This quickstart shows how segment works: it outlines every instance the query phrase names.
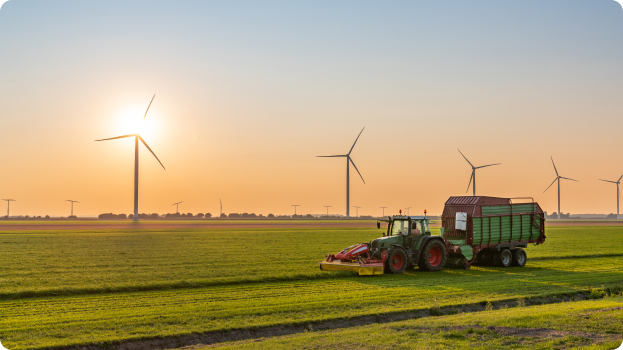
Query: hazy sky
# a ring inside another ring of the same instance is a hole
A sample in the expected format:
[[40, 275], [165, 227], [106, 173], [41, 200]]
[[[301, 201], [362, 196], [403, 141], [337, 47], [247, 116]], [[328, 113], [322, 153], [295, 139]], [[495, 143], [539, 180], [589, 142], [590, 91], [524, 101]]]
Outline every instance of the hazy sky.
[[345, 213], [345, 159], [314, 156], [346, 153], [362, 127], [366, 127], [352, 155], [367, 184], [351, 170], [351, 205], [360, 206], [359, 214], [380, 214], [379, 206], [388, 206], [387, 214], [411, 206], [411, 214], [440, 213], [448, 196], [465, 194], [471, 171], [457, 147], [476, 165], [503, 163], [477, 172], [479, 195], [519, 197], [532, 196], [549, 212], [556, 211], [556, 187], [542, 193], [555, 177], [549, 156], [553, 156], [561, 175], [581, 182], [562, 182], [562, 212], [605, 213], [616, 212], [616, 186], [596, 179], [617, 180], [623, 173], [623, 157], [620, 152], [623, 98], [623, 9], [614, 0], [420, 1], [53, 1], [10, 0], [0, 9], [0, 197], [19, 200], [11, 205], [13, 215], [69, 215], [69, 199], [79, 200], [74, 212], [79, 215], [133, 211], [133, 139], [98, 142], [94, 140], [133, 132], [153, 94], [157, 94], [141, 133], [166, 167], [165, 171], [143, 146], [140, 150], [140, 212], [174, 212], [171, 203], [182, 201], [180, 211], [218, 213], [219, 198], [223, 198], [224, 212], [292, 213], [291, 204], [300, 204], [299, 213], [323, 213], [328, 204], [332, 213]]

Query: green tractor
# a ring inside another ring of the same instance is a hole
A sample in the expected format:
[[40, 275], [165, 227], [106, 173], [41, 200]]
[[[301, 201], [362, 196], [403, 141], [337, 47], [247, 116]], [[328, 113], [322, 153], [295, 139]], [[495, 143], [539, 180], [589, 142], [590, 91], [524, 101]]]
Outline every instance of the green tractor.
[[445, 243], [442, 237], [430, 235], [429, 218], [425, 216], [406, 216], [398, 215], [377, 222], [377, 228], [381, 228], [381, 222], [388, 222], [387, 230], [381, 238], [376, 239], [371, 242], [353, 245], [336, 254], [328, 254], [325, 261], [320, 262], [320, 269], [332, 271], [343, 270], [359, 272], [360, 275], [373, 275], [386, 273], [401, 274], [405, 269], [417, 266], [422, 270], [431, 271], [440, 271], [445, 267], [447, 257]]

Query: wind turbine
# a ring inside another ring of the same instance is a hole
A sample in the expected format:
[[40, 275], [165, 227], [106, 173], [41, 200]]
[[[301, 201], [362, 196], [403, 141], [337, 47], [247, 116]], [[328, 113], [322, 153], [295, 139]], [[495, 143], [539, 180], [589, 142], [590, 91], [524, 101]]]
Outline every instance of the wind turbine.
[[365, 185], [365, 181], [357, 168], [350, 155], [355, 146], [358, 139], [365, 128], [365, 126], [361, 131], [348, 153], [345, 155], [320, 156], [316, 157], [346, 157], [347, 162], [346, 181], [346, 217], [350, 219], [350, 210], [349, 212], [350, 206], [349, 204], [350, 200], [350, 188], [349, 175], [350, 163], [351, 163], [360, 176]]
[[473, 196], [476, 196], [476, 170], [482, 168], [496, 165], [500, 165], [501, 163], [485, 165], [485, 166], [474, 167], [470, 161], [463, 155], [461, 151], [457, 149], [465, 159], [470, 165], [472, 168], [472, 172], [466, 193], [468, 192], [469, 188], [472, 183], [472, 179], [473, 181], [473, 187], [472, 185], [473, 191]]
[[555, 179], [548, 187], [543, 193], [545, 193], [557, 180], [558, 182], [558, 219], [561, 219], [560, 204], [560, 179], [565, 179], [578, 182], [580, 181], [576, 180], [560, 176], [559, 175], [555, 166], [553, 159], [554, 158], [550, 156], [557, 176]]
[[[138, 132], [134, 134], [125, 135], [106, 139], [94, 140], [97, 141], [101, 141], [117, 139], [131, 137], [135, 137], [135, 160], [134, 183], [134, 215], [133, 220], [138, 222], [138, 184], [139, 162], [139, 139], [144, 145], [152, 154], [158, 161], [165, 171], [166, 169], [155, 154], [140, 135]], [[145, 119], [148, 111], [155, 97], [155, 94], [151, 100], [144, 115], [143, 120]]]
[[294, 215], [297, 215], [296, 212], [297, 207], [301, 205], [290, 205], [294, 207], [294, 211], [295, 209]]
[[219, 199], [220, 203], [220, 213], [219, 217], [223, 216], [222, 215], [222, 199]]
[[409, 216], [409, 209], [413, 208], [411, 207], [405, 207], [407, 208], [403, 208], [407, 211], [407, 216]]
[[384, 209], [389, 208], [387, 207], [379, 207], [382, 208], [383, 212], [382, 218], [383, 216], [384, 218]]
[[601, 181], [612, 183], [615, 183], [617, 186], [617, 221], [619, 218], [619, 201], [620, 197], [619, 186], [620, 182], [623, 177], [623, 174], [616, 182], [612, 181], [599, 179]]
[[333, 206], [323, 206], [327, 208], [327, 217], [329, 214], [329, 208]]
[[3, 199], [1, 200], [7, 201], [7, 219], [9, 218], [9, 214], [10, 202], [13, 201], [17, 201], [13, 199]]
[[80, 202], [73, 200], [65, 200], [71, 202], [71, 216], [73, 216], [73, 204], [76, 203], [80, 203]]
[[179, 204], [183, 203], [183, 201], [180, 201], [182, 202], [178, 202], [171, 205], [174, 206], [172, 205], [176, 205], [176, 213], [179, 213]]
[[359, 217], [358, 213], [358, 209], [363, 207], [355, 206], [354, 206], [352, 207], [356, 208], [356, 217]]

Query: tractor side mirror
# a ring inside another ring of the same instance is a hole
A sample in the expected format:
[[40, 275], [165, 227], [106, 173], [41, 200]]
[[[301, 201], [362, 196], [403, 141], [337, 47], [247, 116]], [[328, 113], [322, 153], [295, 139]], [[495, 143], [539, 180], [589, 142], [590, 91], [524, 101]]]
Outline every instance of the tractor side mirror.
[[380, 229], [380, 223], [381, 222], [377, 221], [377, 229]]

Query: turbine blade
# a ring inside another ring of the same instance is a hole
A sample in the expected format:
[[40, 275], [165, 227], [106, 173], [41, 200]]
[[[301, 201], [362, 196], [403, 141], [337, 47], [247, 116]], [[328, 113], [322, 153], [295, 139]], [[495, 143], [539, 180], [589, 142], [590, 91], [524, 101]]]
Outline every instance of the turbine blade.
[[546, 189], [543, 193], [545, 193], [559, 178], [557, 177]]
[[478, 167], [474, 168], [476, 169], [492, 166], [497, 165], [501, 165], [501, 163], [496, 163], [498, 164], [491, 164], [483, 166]]
[[568, 178], [564, 177], [560, 177], [560, 178], [574, 181], [579, 182], [578, 180]]
[[617, 182], [607, 180], [599, 179], [598, 180], [611, 183], [615, 183], [616, 185]]
[[315, 156], [318, 157], [346, 157], [349, 155], [332, 155], [330, 156]]
[[472, 180], [474, 176], [474, 171], [473, 169], [471, 176], [470, 175], [470, 180], [468, 186], [466, 190], [466, 194], [468, 192], [472, 182]]
[[148, 111], [156, 95], [155, 93], [154, 95], [148, 106], [143, 119], [145, 119]]
[[95, 140], [96, 141], [101, 141], [117, 139], [129, 137], [134, 137], [137, 135], [135, 134], [131, 134], [129, 135], [125, 135], [111, 138]]
[[349, 156], [355, 146], [356, 143], [361, 134], [365, 128], [365, 126], [361, 131], [360, 133], [353, 144], [353, 145], [348, 153]]
[[551, 159], [556, 173], [557, 175], [558, 177], [559, 175], [556, 168], [554, 163], [553, 158], [554, 157], [550, 156]]
[[469, 160], [463, 155], [461, 151], [457, 148], [457, 149], [463, 157], [470, 165], [470, 167], [471, 165], [473, 169], [474, 167], [470, 161], [469, 163]]
[[141, 141], [145, 146], [152, 154], [158, 161], [165, 170], [167, 169], [164, 166], [155, 154], [151, 149], [146, 143], [143, 138], [140, 135], [138, 136]]
[[623, 175], [616, 181], [619, 182], [620, 182], [623, 177]]
[[355, 164], [352, 159], [353, 158], [348, 157], [347, 159], [350, 161], [360, 176], [364, 184], [365, 184], [365, 180], [363, 178], [361, 174], [357, 168]]

